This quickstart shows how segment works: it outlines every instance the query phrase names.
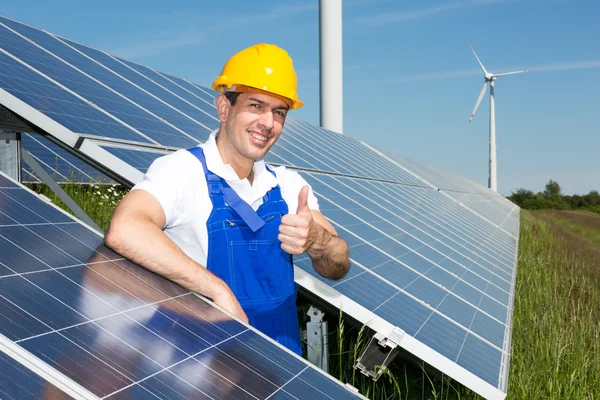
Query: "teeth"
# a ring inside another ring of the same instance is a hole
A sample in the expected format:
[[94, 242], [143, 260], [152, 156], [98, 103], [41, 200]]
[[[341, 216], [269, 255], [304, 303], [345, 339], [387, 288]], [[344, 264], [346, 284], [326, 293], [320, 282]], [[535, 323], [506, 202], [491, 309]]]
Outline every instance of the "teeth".
[[255, 133], [251, 133], [252, 136], [256, 139], [262, 141], [267, 141], [267, 136], [265, 136]]

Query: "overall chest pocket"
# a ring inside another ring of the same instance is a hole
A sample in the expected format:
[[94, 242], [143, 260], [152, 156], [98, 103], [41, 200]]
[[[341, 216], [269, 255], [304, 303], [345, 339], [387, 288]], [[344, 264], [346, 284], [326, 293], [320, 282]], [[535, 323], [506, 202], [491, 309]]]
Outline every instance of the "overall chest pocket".
[[263, 217], [266, 223], [258, 232], [254, 233], [241, 221], [225, 221], [225, 225], [231, 281], [229, 285], [242, 305], [247, 305], [279, 302], [294, 294], [294, 285], [293, 268], [290, 255], [281, 249], [281, 242], [277, 239], [279, 226], [281, 219], [281, 214], [277, 213]]

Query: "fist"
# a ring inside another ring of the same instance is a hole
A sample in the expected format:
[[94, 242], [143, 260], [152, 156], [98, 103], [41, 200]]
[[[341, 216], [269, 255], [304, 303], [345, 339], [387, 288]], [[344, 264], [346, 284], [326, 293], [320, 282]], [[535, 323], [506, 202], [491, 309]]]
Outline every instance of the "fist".
[[313, 218], [307, 203], [309, 187], [305, 185], [301, 190], [298, 197], [298, 206], [296, 214], [288, 214], [283, 216], [279, 228], [279, 233], [278, 238], [281, 242], [281, 248], [289, 254], [301, 254], [308, 250], [314, 242], [313, 235]]

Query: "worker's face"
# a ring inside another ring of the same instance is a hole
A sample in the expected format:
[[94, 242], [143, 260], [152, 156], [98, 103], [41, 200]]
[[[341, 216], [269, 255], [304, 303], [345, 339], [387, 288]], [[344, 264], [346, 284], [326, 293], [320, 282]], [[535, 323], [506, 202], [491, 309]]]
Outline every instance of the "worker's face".
[[219, 97], [218, 107], [221, 120], [225, 125], [227, 140], [236, 155], [254, 161], [263, 158], [277, 140], [281, 134], [289, 107], [284, 101], [265, 94], [253, 93], [243, 93], [238, 96], [234, 106], [230, 105], [228, 100], [223, 96]]

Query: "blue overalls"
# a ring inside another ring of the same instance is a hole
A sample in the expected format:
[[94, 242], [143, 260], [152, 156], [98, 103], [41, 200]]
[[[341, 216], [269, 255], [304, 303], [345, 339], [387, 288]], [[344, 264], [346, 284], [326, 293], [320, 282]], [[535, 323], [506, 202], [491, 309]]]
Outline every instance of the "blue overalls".
[[[302, 355], [298, 317], [296, 309], [296, 289], [291, 255], [282, 250], [278, 235], [282, 216], [288, 213], [287, 203], [283, 200], [279, 185], [271, 189], [263, 198], [263, 203], [256, 211], [238, 196], [225, 180], [208, 170], [202, 148], [197, 147], [189, 150], [202, 164], [206, 178], [213, 209], [207, 222], [208, 238], [208, 253], [207, 268], [226, 283], [233, 292], [247, 316], [251, 325], [297, 354]], [[272, 170], [268, 169], [271, 174], [276, 175]]]

